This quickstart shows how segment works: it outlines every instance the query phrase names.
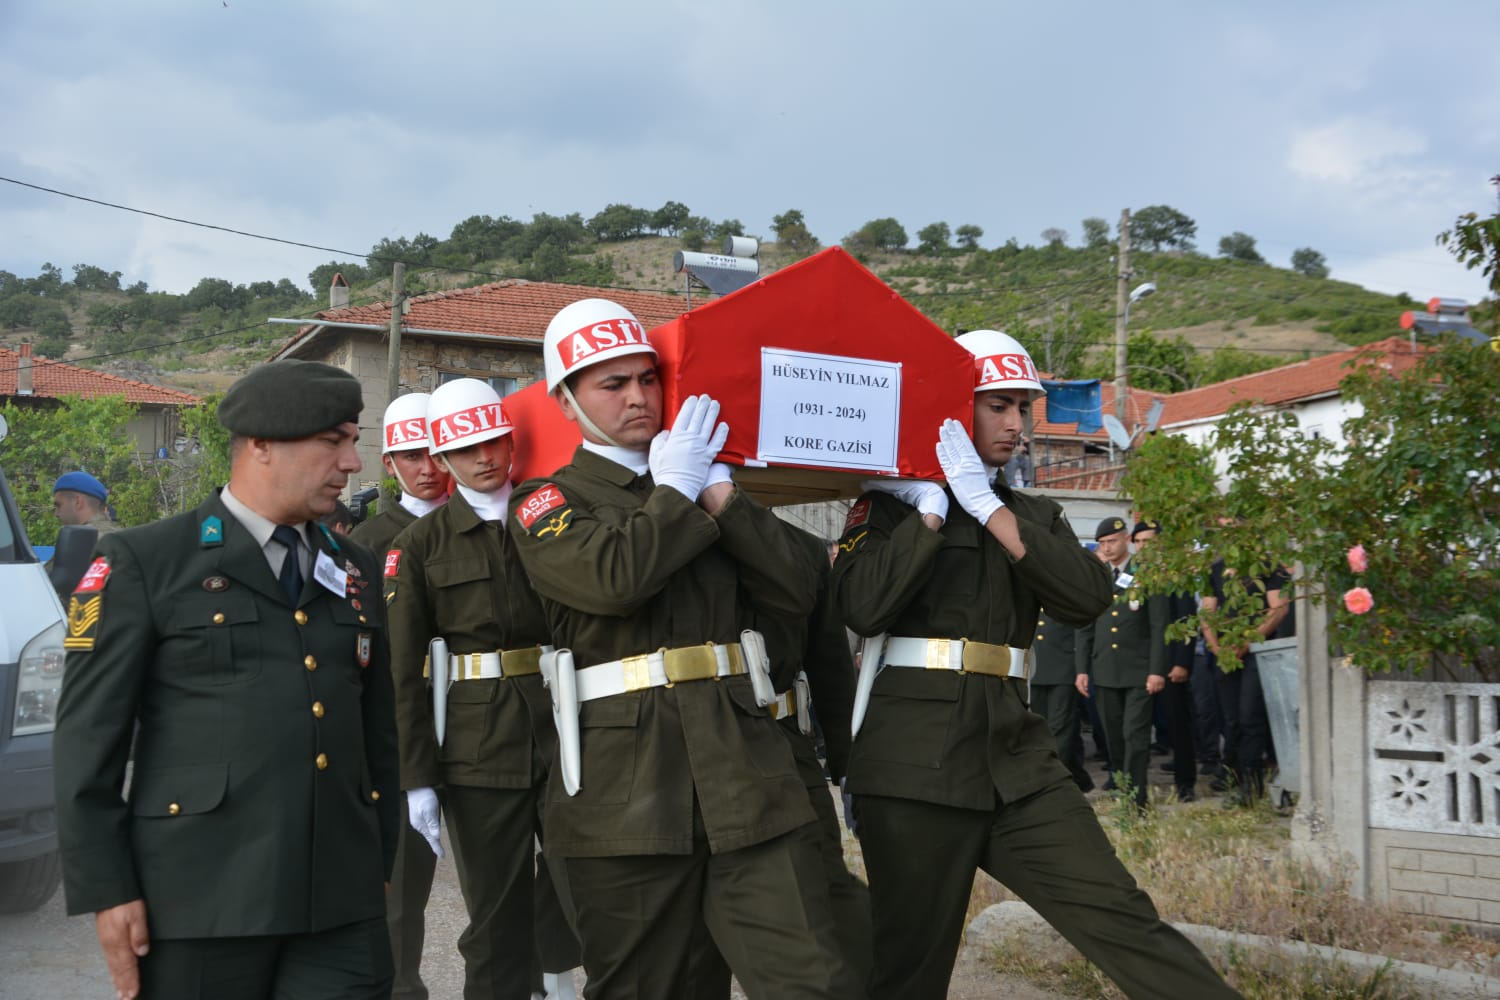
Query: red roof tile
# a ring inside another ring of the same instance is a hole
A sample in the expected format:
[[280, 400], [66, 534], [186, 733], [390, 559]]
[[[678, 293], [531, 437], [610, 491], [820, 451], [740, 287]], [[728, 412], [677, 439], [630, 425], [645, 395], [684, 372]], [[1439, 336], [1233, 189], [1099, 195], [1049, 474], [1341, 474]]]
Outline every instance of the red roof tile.
[[[69, 395], [90, 398], [122, 395], [132, 403], [159, 406], [196, 406], [202, 400], [188, 393], [47, 359], [34, 358], [32, 371], [33, 391], [32, 396], [19, 398], [58, 398]], [[0, 348], [0, 397], [17, 397], [20, 356], [16, 351]]]
[[1395, 336], [1370, 344], [1248, 375], [1166, 397], [1166, 407], [1160, 423], [1164, 426], [1195, 421], [1222, 415], [1238, 403], [1250, 401], [1275, 406], [1334, 394], [1355, 364], [1376, 364], [1394, 374], [1413, 367], [1424, 347], [1414, 349], [1406, 338]]
[[[539, 345], [549, 321], [562, 307], [584, 298], [605, 297], [630, 309], [648, 329], [676, 318], [687, 306], [681, 294], [605, 289], [588, 286], [509, 279], [489, 284], [413, 297], [403, 323], [406, 328], [436, 330], [535, 339]], [[316, 314], [320, 320], [383, 325], [389, 322], [390, 303], [382, 303], [325, 310]], [[275, 356], [285, 356], [288, 349], [315, 324], [303, 327]]]

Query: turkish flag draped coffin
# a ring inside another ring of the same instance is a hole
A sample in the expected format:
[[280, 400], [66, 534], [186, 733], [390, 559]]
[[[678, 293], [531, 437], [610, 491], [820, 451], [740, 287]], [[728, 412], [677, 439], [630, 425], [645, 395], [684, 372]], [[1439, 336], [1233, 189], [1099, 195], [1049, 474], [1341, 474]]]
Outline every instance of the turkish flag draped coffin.
[[[731, 434], [719, 459], [737, 466], [735, 481], [765, 503], [798, 503], [858, 495], [861, 480], [884, 474], [908, 478], [942, 478], [934, 450], [941, 422], [950, 416], [971, 425], [974, 358], [915, 308], [839, 248], [831, 248], [650, 330], [649, 336], [660, 357], [664, 394], [664, 423], [668, 428], [686, 396], [707, 393], [719, 401]], [[517, 427], [513, 474], [516, 481], [547, 475], [568, 461], [580, 439], [576, 425], [566, 420], [541, 383], [506, 398], [506, 411]]]

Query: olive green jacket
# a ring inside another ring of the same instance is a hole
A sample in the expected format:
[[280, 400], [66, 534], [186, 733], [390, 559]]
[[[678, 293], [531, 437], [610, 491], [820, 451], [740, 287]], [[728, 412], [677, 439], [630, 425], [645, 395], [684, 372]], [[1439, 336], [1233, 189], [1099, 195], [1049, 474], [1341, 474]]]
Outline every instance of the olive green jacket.
[[[949, 514], [940, 531], [927, 529], [917, 511], [886, 493], [866, 493], [851, 509], [833, 569], [834, 598], [848, 625], [859, 634], [969, 639], [1026, 648], [1031, 642], [1041, 607], [1061, 621], [1081, 625], [1092, 621], [1109, 603], [1109, 577], [1096, 557], [1080, 546], [1058, 503], [997, 484], [996, 491], [1017, 518], [1026, 556], [1017, 561], [950, 496]], [[1044, 720], [1026, 710], [1024, 686], [1010, 680], [978, 674], [888, 667], [876, 679], [864, 725], [852, 748], [847, 788], [852, 793], [900, 797], [979, 810], [1028, 795], [1057, 780], [1069, 780], [1055, 754], [1055, 741]]]
[[1054, 618], [1044, 612], [1038, 618], [1036, 634], [1032, 646], [1033, 666], [1030, 683], [1037, 686], [1074, 685], [1076, 678], [1075, 652], [1077, 629]]
[[390, 511], [382, 511], [353, 528], [349, 533], [349, 537], [366, 546], [380, 558], [383, 566], [385, 556], [399, 533], [417, 520], [417, 516], [401, 506], [399, 502], [392, 505]]
[[410, 524], [395, 540], [387, 557], [384, 591], [390, 623], [403, 789], [444, 785], [520, 789], [543, 783], [556, 745], [549, 698], [539, 674], [453, 682], [447, 693], [447, 724], [444, 745], [438, 748], [424, 663], [431, 638], [444, 637], [451, 654], [519, 649], [549, 643], [547, 624], [504, 525], [483, 521], [460, 492], [443, 506]]
[[[193, 512], [100, 537], [96, 561], [70, 602], [69, 652], [54, 737], [56, 801], [68, 912], [92, 912], [144, 897], [152, 938], [215, 937], [313, 932], [382, 915], [400, 819], [392, 691], [375, 556], [357, 543], [335, 540], [314, 523], [306, 527], [315, 550], [348, 574], [345, 593], [333, 594], [309, 572], [294, 613], [261, 548], [215, 495]], [[137, 722], [135, 765], [127, 799], [122, 797], [128, 751]], [[93, 586], [103, 562], [109, 567], [101, 589]]]
[[[578, 669], [667, 647], [736, 642], [758, 615], [801, 616], [812, 610], [816, 584], [814, 566], [794, 551], [788, 535], [771, 513], [738, 490], [714, 518], [670, 487], [655, 487], [650, 479], [580, 447], [572, 462], [547, 479], [523, 483], [514, 493], [510, 523], [522, 560], [547, 612], [554, 644], [572, 650]], [[769, 840], [815, 819], [789, 746], [764, 708], [757, 707], [748, 676], [684, 683], [596, 699], [581, 705], [582, 788], [570, 798], [556, 776], [549, 784], [545, 814], [549, 853], [574, 857], [688, 853], [693, 849], [695, 798], [711, 851], [728, 851]]]
[[[1079, 630], [1075, 656], [1075, 674], [1090, 674], [1092, 685], [1115, 688], [1145, 687], [1148, 675], [1166, 676], [1170, 668], [1164, 630], [1171, 621], [1171, 600], [1166, 594], [1143, 599], [1137, 585], [1121, 586], [1115, 584], [1111, 606], [1089, 626]], [[1135, 565], [1133, 559], [1123, 567], [1122, 575], [1134, 576]]]

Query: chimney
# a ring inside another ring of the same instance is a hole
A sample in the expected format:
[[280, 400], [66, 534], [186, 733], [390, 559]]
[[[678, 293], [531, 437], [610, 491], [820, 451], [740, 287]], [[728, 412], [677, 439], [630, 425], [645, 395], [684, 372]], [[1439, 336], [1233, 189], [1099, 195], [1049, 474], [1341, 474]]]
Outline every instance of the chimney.
[[348, 284], [341, 272], [337, 272], [333, 277], [330, 287], [329, 298], [329, 308], [343, 308], [348, 306], [350, 294]]
[[17, 396], [33, 396], [33, 373], [32, 348], [30, 342], [23, 342], [20, 346], [17, 379]]

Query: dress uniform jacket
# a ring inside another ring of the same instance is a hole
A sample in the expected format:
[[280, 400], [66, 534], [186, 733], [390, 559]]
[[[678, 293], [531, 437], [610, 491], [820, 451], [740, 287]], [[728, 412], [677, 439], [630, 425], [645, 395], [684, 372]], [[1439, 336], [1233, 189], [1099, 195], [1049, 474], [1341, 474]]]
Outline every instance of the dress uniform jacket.
[[[771, 513], [737, 490], [715, 517], [672, 488], [656, 488], [650, 478], [580, 447], [571, 462], [548, 479], [522, 483], [513, 496], [510, 523], [523, 563], [541, 597], [555, 645], [572, 650], [578, 669], [664, 648], [738, 642], [757, 612], [780, 616], [806, 616], [815, 598], [814, 568], [793, 551], [787, 535]], [[757, 706], [748, 676], [639, 690], [585, 702], [580, 709], [582, 788], [569, 797], [557, 775], [549, 783], [545, 816], [549, 856], [598, 857], [641, 854], [687, 854], [693, 851], [695, 798], [712, 852], [726, 852], [769, 840], [815, 819], [789, 747], [765, 709]], [[528, 509], [544, 511], [526, 528], [515, 512], [539, 493]]]
[[[1171, 621], [1171, 598], [1165, 595], [1143, 598], [1137, 585], [1121, 586], [1115, 584], [1111, 606], [1088, 627], [1080, 630], [1075, 654], [1076, 672], [1091, 674], [1092, 683], [1103, 687], [1126, 688], [1144, 687], [1148, 675], [1166, 676], [1170, 669], [1169, 649], [1164, 640], [1165, 630]], [[1123, 568], [1121, 576], [1133, 576], [1134, 564], [1132, 560]]]
[[1072, 690], [1076, 677], [1075, 653], [1077, 629], [1044, 613], [1038, 617], [1036, 634], [1032, 645], [1033, 661], [1031, 683], [1034, 687], [1045, 686], [1066, 686]]
[[[1084, 626], [1108, 606], [1110, 577], [1101, 562], [1080, 546], [1059, 505], [1047, 498], [1019, 493], [1000, 483], [995, 490], [1016, 517], [1027, 555], [1017, 561], [950, 495], [949, 515], [938, 532], [928, 529], [915, 509], [884, 493], [866, 493], [851, 509], [833, 568], [834, 598], [848, 625], [859, 634], [969, 639], [1019, 647], [1030, 645], [1041, 606], [1060, 621]], [[852, 750], [847, 788], [850, 793], [904, 798], [984, 811], [1040, 790], [1064, 775], [1046, 721], [1028, 711], [1018, 686], [1002, 678], [951, 671], [887, 667], [876, 680], [866, 718]]]
[[393, 545], [395, 539], [400, 532], [417, 520], [417, 516], [397, 502], [392, 504], [390, 510], [383, 510], [353, 528], [349, 533], [349, 537], [364, 545], [382, 559], [386, 553]]
[[[167, 939], [308, 933], [381, 917], [399, 821], [395, 721], [376, 560], [366, 548], [307, 525], [315, 561], [326, 557], [347, 574], [346, 592], [334, 594], [309, 572], [296, 607], [292, 608], [257, 541], [214, 496], [193, 512], [100, 538], [95, 563], [70, 602], [69, 653], [55, 736], [57, 808], [69, 913], [96, 911], [145, 897], [152, 938]], [[121, 797], [132, 730], [140, 720], [129, 797]]]
[[440, 785], [519, 789], [532, 787], [544, 779], [556, 746], [550, 700], [539, 674], [455, 681], [447, 693], [447, 729], [443, 746], [438, 748], [423, 669], [430, 639], [444, 637], [451, 654], [520, 649], [550, 642], [541, 608], [518, 559], [516, 545], [502, 526], [483, 521], [461, 493], [455, 493], [445, 505], [413, 523], [397, 537], [386, 560], [385, 595], [392, 636], [392, 661], [395, 666], [403, 789]]

